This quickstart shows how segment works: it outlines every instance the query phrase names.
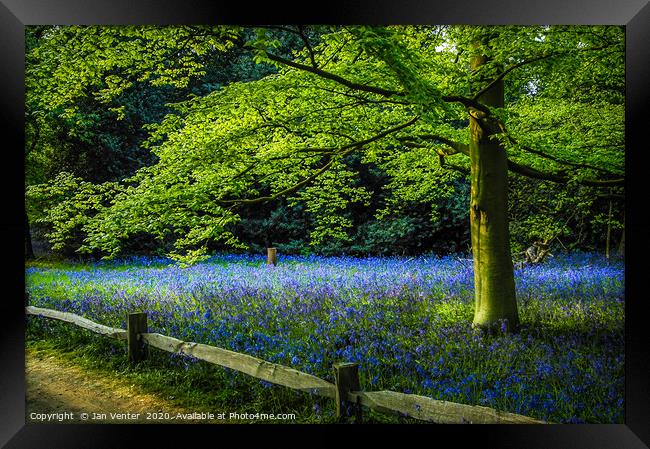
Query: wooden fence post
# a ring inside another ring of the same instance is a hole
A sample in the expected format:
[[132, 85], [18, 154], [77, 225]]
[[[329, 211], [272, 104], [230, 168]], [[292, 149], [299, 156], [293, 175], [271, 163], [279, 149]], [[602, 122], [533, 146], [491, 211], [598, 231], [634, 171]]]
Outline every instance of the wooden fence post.
[[277, 249], [275, 248], [267, 248], [267, 265], [271, 265], [276, 266], [277, 264]]
[[362, 409], [359, 403], [350, 403], [347, 399], [347, 393], [351, 391], [360, 391], [361, 389], [358, 374], [358, 363], [340, 363], [342, 364], [334, 364], [336, 393], [336, 416], [341, 422], [345, 417], [350, 415], [349, 408], [352, 408], [355, 414], [355, 423], [362, 423]]
[[148, 332], [147, 317], [146, 313], [130, 313], [128, 316], [128, 351], [129, 361], [133, 363], [138, 362], [145, 359], [147, 355], [145, 344], [140, 334]]

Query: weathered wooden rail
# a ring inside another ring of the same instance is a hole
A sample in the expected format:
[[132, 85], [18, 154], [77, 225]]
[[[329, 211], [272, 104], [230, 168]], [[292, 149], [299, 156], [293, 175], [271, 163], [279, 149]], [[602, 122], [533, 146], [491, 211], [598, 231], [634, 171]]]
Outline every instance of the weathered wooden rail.
[[127, 340], [127, 331], [118, 328], [114, 328], [99, 324], [75, 314], [44, 308], [28, 306], [26, 309], [27, 314], [33, 315], [37, 315], [62, 321], [68, 322], [100, 334], [119, 339]]
[[31, 306], [26, 306], [26, 314], [54, 319], [74, 324], [88, 330], [110, 337], [128, 341], [129, 359], [135, 362], [146, 357], [147, 345], [168, 352], [188, 355], [207, 362], [231, 369], [271, 383], [329, 398], [335, 399], [337, 406], [337, 416], [341, 418], [350, 413], [355, 414], [357, 423], [362, 421], [362, 407], [386, 413], [391, 413], [440, 424], [460, 424], [464, 423], [487, 424], [542, 424], [546, 422], [525, 416], [483, 407], [436, 400], [428, 397], [391, 391], [378, 391], [370, 392], [362, 391], [358, 376], [358, 364], [346, 363], [334, 365], [335, 383], [331, 383], [312, 375], [247, 355], [216, 347], [198, 343], [184, 341], [156, 333], [148, 333], [146, 314], [142, 313], [129, 314], [127, 330], [105, 326], [75, 314]]
[[262, 380], [294, 389], [309, 392], [335, 399], [335, 385], [314, 376], [280, 365], [272, 363], [247, 355], [220, 348], [198, 343], [186, 342], [167, 336], [155, 333], [145, 333], [141, 335], [145, 342], [151, 346], [168, 352], [186, 354], [201, 360], [241, 372]]

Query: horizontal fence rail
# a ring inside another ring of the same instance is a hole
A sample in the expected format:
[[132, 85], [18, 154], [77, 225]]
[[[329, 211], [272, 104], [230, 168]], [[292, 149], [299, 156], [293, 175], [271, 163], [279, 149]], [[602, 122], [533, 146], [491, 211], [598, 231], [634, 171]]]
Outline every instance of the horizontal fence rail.
[[262, 380], [294, 389], [313, 393], [319, 395], [334, 398], [336, 389], [335, 385], [312, 375], [301, 372], [294, 369], [262, 360], [255, 357], [208, 345], [190, 342], [186, 342], [167, 336], [155, 333], [144, 333], [141, 338], [149, 345], [168, 352], [186, 354], [205, 361], [241, 372]]
[[25, 308], [28, 315], [36, 315], [68, 322], [100, 334], [119, 339], [126, 340], [127, 338], [127, 331], [123, 329], [109, 327], [101, 324], [96, 323], [90, 320], [75, 314], [44, 308], [29, 306]]
[[348, 392], [348, 400], [378, 411], [401, 414], [417, 419], [442, 424], [457, 424], [461, 423], [484, 424], [541, 424], [545, 422], [525, 416], [493, 409], [486, 407], [469, 405], [437, 400], [428, 397], [391, 391], [377, 391], [375, 392]]
[[88, 330], [110, 337], [129, 341], [129, 354], [141, 354], [131, 360], [139, 360], [143, 355], [143, 343], [167, 352], [188, 355], [201, 360], [240, 372], [271, 383], [337, 400], [337, 415], [343, 415], [347, 409], [340, 404], [350, 405], [356, 409], [357, 422], [361, 422], [361, 406], [380, 412], [395, 414], [440, 424], [543, 424], [547, 422], [525, 416], [484, 407], [437, 400], [424, 396], [388, 391], [377, 391], [373, 392], [359, 391], [357, 364], [340, 364], [334, 366], [337, 383], [333, 384], [315, 376], [244, 354], [208, 345], [192, 342], [187, 342], [171, 337], [155, 333], [146, 332], [146, 315], [142, 313], [129, 315], [129, 324], [136, 323], [130, 330], [109, 327], [71, 313], [36, 307], [28, 306], [25, 314], [54, 319], [74, 324]]

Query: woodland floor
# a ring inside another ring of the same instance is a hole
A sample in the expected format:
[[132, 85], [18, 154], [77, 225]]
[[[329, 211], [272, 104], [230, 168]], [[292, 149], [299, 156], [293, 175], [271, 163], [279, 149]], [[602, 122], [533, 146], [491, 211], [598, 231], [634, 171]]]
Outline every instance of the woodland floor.
[[[48, 355], [43, 355], [27, 349], [26, 356], [26, 423], [87, 423], [91, 424], [106, 423], [142, 424], [147, 423], [219, 423], [224, 421], [214, 420], [195, 420], [179, 418], [171, 420], [147, 419], [148, 412], [165, 412], [175, 418], [178, 413], [191, 415], [194, 411], [181, 408], [162, 397], [141, 391], [135, 386], [124, 379], [120, 379], [117, 373], [113, 376], [86, 370], [70, 362]], [[53, 420], [31, 418], [33, 413], [49, 414], [71, 412], [73, 419]], [[112, 417], [110, 413], [130, 413], [131, 417]], [[83, 412], [89, 417], [85, 420], [81, 418]]]

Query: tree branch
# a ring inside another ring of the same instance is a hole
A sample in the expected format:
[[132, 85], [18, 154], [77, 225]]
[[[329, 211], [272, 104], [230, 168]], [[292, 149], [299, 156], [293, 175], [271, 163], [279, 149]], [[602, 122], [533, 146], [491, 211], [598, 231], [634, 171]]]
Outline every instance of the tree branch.
[[[466, 168], [451, 164], [445, 161], [446, 157], [456, 154], [461, 153], [469, 155], [469, 149], [467, 145], [447, 139], [441, 136], [427, 134], [418, 136], [416, 137], [432, 140], [440, 141], [451, 148], [448, 150], [442, 150], [438, 148], [434, 148], [434, 150], [438, 156], [441, 167], [450, 168], [465, 175], [469, 175], [470, 173]], [[428, 146], [413, 141], [408, 137], [400, 139], [406, 147], [425, 148]]]
[[[333, 73], [327, 72], [321, 69], [292, 61], [273, 54], [265, 50], [264, 52], [270, 60], [301, 70], [315, 74], [323, 78], [337, 82], [351, 89], [377, 94], [385, 97], [389, 97], [404, 94], [393, 90], [353, 82]], [[472, 98], [457, 96], [442, 96], [442, 100], [448, 102], [458, 102], [462, 104], [468, 109], [472, 108], [482, 112], [487, 116], [491, 115], [489, 108], [477, 101], [482, 94], [513, 70], [524, 65], [568, 53], [557, 52], [541, 56], [515, 64], [507, 69]], [[552, 181], [559, 183], [568, 183], [570, 178], [563, 174], [543, 172], [508, 160], [508, 170], [532, 178]], [[366, 143], [377, 140], [386, 135], [408, 126], [416, 121], [417, 117], [407, 123], [362, 142], [352, 143], [338, 149], [331, 148], [313, 149], [301, 149], [296, 151], [300, 152], [305, 151], [329, 153], [333, 154], [346, 149], [353, 149]], [[469, 155], [469, 149], [467, 145], [454, 142], [440, 136], [424, 135], [427, 137], [444, 143], [450, 146], [455, 153], [446, 152], [446, 155], [461, 153]], [[593, 180], [587, 179], [578, 181], [579, 184], [595, 187], [606, 187], [624, 185], [624, 178], [608, 180]], [[258, 202], [276, 198], [285, 193], [284, 191], [270, 197], [264, 197], [253, 200], [221, 200], [228, 203], [237, 202]], [[315, 177], [312, 175], [289, 189], [291, 191], [296, 190]], [[331, 164], [331, 160], [317, 172], [316, 176], [325, 171], [327, 167]], [[581, 51], [595, 51], [609, 46], [598, 47], [578, 50]]]
[[[461, 153], [469, 156], [469, 145], [459, 142], [453, 141], [447, 138], [438, 135], [430, 134], [423, 134], [421, 135], [413, 136], [419, 139], [430, 140], [438, 141], [443, 143], [450, 147], [453, 151], [447, 151], [445, 156]], [[411, 137], [406, 137], [399, 139], [405, 142], [411, 140]]]
[[265, 51], [265, 54], [273, 61], [301, 70], [313, 73], [323, 78], [337, 82], [351, 89], [373, 93], [386, 97], [400, 95], [400, 93], [396, 91], [380, 88], [375, 86], [371, 86], [350, 81], [340, 76], [323, 70], [316, 67], [306, 65], [289, 60]]
[[605, 169], [598, 167], [585, 163], [577, 163], [561, 159], [547, 153], [540, 151], [519, 143], [510, 135], [505, 131], [505, 127], [502, 126], [507, 138], [512, 144], [516, 145], [525, 151], [529, 153], [534, 154], [546, 159], [551, 160], [561, 165], [563, 165], [578, 168], [590, 169], [595, 170], [606, 175], [617, 176], [617, 174]]
[[486, 114], [486, 116], [491, 116], [491, 110], [476, 100], [465, 97], [459, 96], [441, 96], [442, 100], [448, 102], [458, 102], [462, 104], [467, 108], [473, 108], [482, 112]]
[[[407, 122], [382, 132], [370, 138], [352, 143], [338, 148], [320, 149], [302, 149], [294, 150], [294, 152], [302, 152], [309, 151], [326, 153], [324, 157], [326, 161], [316, 172], [300, 181], [294, 185], [272, 195], [260, 197], [252, 199], [229, 199], [215, 200], [218, 204], [225, 205], [250, 204], [255, 204], [273, 200], [298, 190], [319, 176], [327, 170], [336, 159], [336, 157], [342, 157], [361, 147], [405, 128], [415, 123], [419, 118], [417, 116]], [[252, 169], [254, 165], [244, 170], [245, 171]]]
[[553, 53], [549, 54], [540, 56], [529, 60], [520, 61], [522, 62], [515, 64], [502, 72], [494, 79], [478, 92], [473, 96], [473, 100], [477, 100], [479, 98], [493, 87], [497, 83], [504, 78], [507, 74], [516, 69], [524, 65], [533, 63], [542, 60], [550, 58], [558, 54], [559, 53]]
[[[522, 175], [531, 178], [550, 181], [558, 183], [565, 184], [569, 182], [569, 178], [562, 174], [543, 172], [533, 168], [516, 163], [508, 159], [508, 169], [511, 171]], [[579, 184], [591, 187], [604, 187], [623, 186], [625, 181], [623, 177], [618, 179], [604, 180], [599, 180], [585, 179], [575, 181]]]
[[414, 124], [419, 119], [418, 115], [407, 122], [382, 132], [374, 136], [364, 140], [350, 143], [342, 147], [334, 148], [305, 148], [293, 150], [296, 152], [317, 152], [334, 154], [351, 148], [362, 146], [380, 139], [390, 134], [394, 133]]
[[315, 58], [315, 55], [312, 47], [310, 43], [308, 38], [304, 32], [304, 28], [302, 25], [298, 25], [298, 33], [301, 38], [305, 44], [306, 47], [309, 53], [310, 58], [312, 65], [314, 68], [318, 68]]
[[[266, 50], [263, 50], [267, 57], [272, 61], [315, 74], [323, 78], [331, 80], [336, 82], [351, 89], [361, 91], [377, 94], [386, 97], [399, 96], [403, 96], [405, 92], [402, 92], [354, 82], [343, 77], [326, 71], [315, 66], [311, 66], [299, 63], [276, 55]], [[479, 102], [475, 99], [459, 96], [450, 95], [441, 97], [443, 101], [450, 102], [458, 102], [462, 104], [467, 108], [472, 107], [480, 111], [484, 112], [487, 116], [491, 115], [489, 108]], [[244, 48], [251, 50], [257, 50], [252, 46], [238, 42]]]
[[[569, 182], [569, 177], [563, 174], [557, 173], [544, 172], [512, 161], [508, 158], [508, 169], [513, 172], [530, 178], [550, 181], [565, 184]], [[438, 155], [444, 157], [459, 153], [469, 156], [469, 147], [467, 144], [456, 142], [441, 136], [430, 134], [424, 134], [416, 136], [418, 138], [439, 141], [449, 146], [452, 151], [447, 151], [442, 155], [438, 151]], [[623, 177], [618, 179], [600, 180], [586, 179], [577, 181], [578, 184], [593, 187], [602, 187], [623, 186], [625, 181]], [[400, 139], [407, 142], [409, 137]]]
[[604, 199], [608, 200], [623, 201], [625, 200], [625, 196], [620, 194], [615, 194], [609, 193], [611, 194], [602, 194], [598, 195], [598, 198]]
[[292, 186], [274, 194], [273, 195], [251, 199], [216, 200], [220, 204], [255, 204], [273, 200], [285, 195], [293, 192], [299, 189], [326, 171], [330, 167], [334, 160], [330, 155], [326, 155], [325, 158], [327, 162], [316, 172]]
[[379, 100], [367, 98], [361, 96], [346, 92], [342, 92], [334, 89], [327, 88], [323, 86], [309, 86], [309, 87], [339, 95], [355, 99], [366, 104], [383, 104], [387, 103], [391, 104], [408, 105], [410, 104], [408, 102], [396, 100], [388, 99]]
[[472, 99], [475, 101], [484, 94], [498, 82], [504, 78], [507, 74], [516, 69], [525, 65], [558, 56], [568, 55], [576, 51], [582, 52], [585, 51], [595, 51], [602, 50], [615, 44], [611, 44], [597, 47], [582, 49], [577, 49], [572, 51], [558, 52], [554, 52], [527, 60], [525, 60], [511, 66], [502, 72], [487, 85], [474, 95]]

